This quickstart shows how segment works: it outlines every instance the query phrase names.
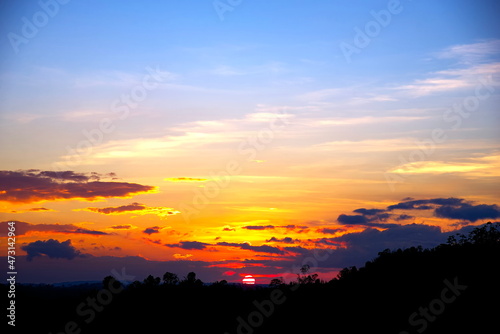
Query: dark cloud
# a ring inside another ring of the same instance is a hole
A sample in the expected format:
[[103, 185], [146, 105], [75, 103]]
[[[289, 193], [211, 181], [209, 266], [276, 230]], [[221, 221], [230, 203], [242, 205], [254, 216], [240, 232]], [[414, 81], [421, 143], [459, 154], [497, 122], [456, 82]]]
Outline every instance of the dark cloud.
[[391, 215], [387, 213], [380, 213], [370, 217], [369, 220], [370, 222], [375, 221], [385, 221], [391, 217]]
[[42, 207], [38, 207], [40, 208], [30, 208], [29, 211], [36, 212], [51, 211], [53, 210]]
[[82, 228], [78, 228], [74, 231], [68, 232], [65, 233], [75, 233], [84, 234], [101, 235], [108, 235], [108, 233], [100, 231], [84, 229]]
[[34, 257], [45, 255], [51, 258], [61, 258], [70, 260], [80, 255], [80, 251], [71, 245], [71, 240], [69, 239], [63, 242], [59, 242], [58, 240], [50, 239], [45, 241], [39, 240], [20, 247], [21, 249], [27, 252], [27, 260], [31, 262]]
[[279, 239], [273, 236], [271, 239], [265, 241], [268, 242], [281, 242], [285, 243], [292, 244], [300, 240], [296, 239], [292, 239], [291, 237], [285, 237], [281, 239]]
[[340, 224], [347, 225], [354, 225], [374, 227], [385, 228], [389, 228], [399, 226], [399, 224], [375, 223], [372, 221], [380, 220], [385, 221], [390, 215], [384, 214], [378, 215], [374, 217], [370, 218], [362, 215], [348, 215], [342, 214], [336, 219]]
[[88, 211], [96, 212], [104, 214], [122, 213], [123, 212], [142, 210], [146, 208], [146, 206], [140, 203], [130, 203], [132, 204], [115, 207], [95, 208], [87, 208]]
[[479, 220], [486, 219], [492, 219], [500, 217], [500, 208], [496, 205], [485, 205], [487, 204], [474, 205], [466, 203], [461, 203], [457, 205], [444, 205], [436, 209], [434, 213], [438, 217], [450, 219], [455, 219], [466, 220], [471, 222], [475, 222]]
[[374, 215], [385, 212], [385, 210], [381, 209], [369, 209], [361, 208], [353, 211], [353, 212], [362, 214], [363, 215]]
[[132, 228], [132, 225], [113, 225], [115, 226], [111, 226], [110, 228], [115, 229], [128, 229]]
[[282, 250], [276, 247], [268, 246], [270, 245], [253, 246], [246, 243], [236, 243], [220, 242], [216, 245], [223, 246], [238, 247], [242, 249], [255, 251], [256, 252], [260, 252], [274, 254], [280, 254], [282, 255], [286, 253]]
[[330, 234], [334, 234], [338, 232], [343, 231], [343, 229], [338, 229], [326, 228], [323, 228], [315, 230], [320, 233]]
[[369, 223], [369, 222], [368, 218], [362, 215], [348, 215], [342, 214], [338, 216], [337, 221], [342, 224], [345, 225], [365, 225]]
[[180, 241], [179, 243], [175, 244], [165, 244], [165, 246], [175, 248], [181, 248], [187, 250], [201, 250], [205, 249], [207, 245], [211, 245], [206, 243], [195, 241]]
[[[30, 231], [45, 232], [50, 232], [70, 234], [81, 234], [104, 235], [109, 235], [109, 233], [103, 232], [101, 231], [85, 229], [71, 224], [33, 224], [25, 222], [15, 221], [16, 225], [16, 235], [23, 235]], [[0, 236], [6, 235], [8, 221], [0, 222]]]
[[397, 204], [388, 206], [387, 210], [391, 211], [396, 209], [409, 210], [428, 210], [434, 208], [433, 204], [434, 205], [442, 206], [443, 205], [450, 205], [454, 206], [463, 204], [464, 199], [456, 198], [433, 198], [435, 199], [412, 200], [401, 202]]
[[162, 228], [158, 226], [155, 226], [147, 228], [143, 231], [142, 232], [149, 235], [156, 233], [159, 233], [159, 230]]
[[404, 248], [419, 245], [431, 247], [444, 240], [440, 227], [420, 224], [407, 224], [409, 225], [396, 226], [383, 231], [380, 231], [376, 229], [370, 228], [358, 233], [350, 233], [331, 239], [335, 241], [347, 242], [348, 246], [352, 246], [359, 247], [363, 245], [370, 245], [369, 247], [380, 250], [388, 248]]
[[32, 170], [21, 170], [17, 171], [0, 171], [0, 201], [6, 201], [16, 203], [25, 203], [65, 199], [76, 199], [93, 200], [101, 198], [122, 197], [127, 197], [133, 194], [137, 194], [152, 191], [154, 187], [132, 183], [120, 182], [101, 182], [97, 173], [86, 174], [69, 171], [59, 172]]
[[287, 229], [296, 230], [300, 230], [309, 229], [309, 227], [307, 226], [291, 225], [281, 225], [283, 226], [278, 226], [278, 227]]
[[284, 247], [284, 248], [286, 251], [302, 255], [310, 254], [308, 253], [312, 252], [308, 249], [304, 248], [300, 246], [290, 246], [288, 247]]
[[414, 218], [414, 216], [406, 215], [407, 214], [402, 214], [394, 218], [397, 221], [406, 220]]
[[258, 230], [273, 229], [276, 227], [272, 225], [261, 226], [259, 225], [252, 225], [248, 226], [245, 226], [241, 228], [252, 230]]
[[466, 221], [464, 222], [463, 220], [462, 222], [458, 222], [450, 224], [451, 226], [460, 227], [467, 226], [471, 224], [471, 222]]
[[[482, 204], [476, 205], [461, 198], [432, 198], [434, 199], [413, 200], [413, 199], [388, 206], [387, 210], [391, 211], [396, 209], [409, 210], [427, 210], [434, 209], [434, 215], [437, 217], [449, 219], [457, 219], [472, 222], [484, 219], [494, 219], [500, 217], [500, 208], [496, 205], [492, 205]], [[401, 215], [395, 220], [402, 220], [412, 218], [406, 215]]]
[[222, 229], [224, 230], [222, 231], [235, 231], [235, 228], [226, 227]]

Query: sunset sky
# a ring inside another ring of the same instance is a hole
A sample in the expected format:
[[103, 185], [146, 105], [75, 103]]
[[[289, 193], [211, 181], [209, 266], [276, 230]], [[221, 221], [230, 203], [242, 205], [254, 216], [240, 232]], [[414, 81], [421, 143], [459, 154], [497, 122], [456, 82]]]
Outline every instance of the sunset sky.
[[193, 270], [206, 282], [225, 279], [236, 283], [249, 273], [262, 285], [274, 277], [293, 279], [301, 264], [310, 264], [322, 279], [331, 279], [343, 266], [362, 265], [383, 250], [421, 245], [428, 248], [445, 241], [448, 235], [499, 219], [500, 153], [500, 28], [498, 0], [388, 1], [317, 0], [187, 1], [5, 1], [0, 3], [0, 157], [0, 215], [1, 255], [6, 256], [7, 221], [16, 221], [19, 282], [53, 282], [101, 279], [115, 270], [140, 280], [150, 273], [159, 277], [168, 270], [182, 276]]

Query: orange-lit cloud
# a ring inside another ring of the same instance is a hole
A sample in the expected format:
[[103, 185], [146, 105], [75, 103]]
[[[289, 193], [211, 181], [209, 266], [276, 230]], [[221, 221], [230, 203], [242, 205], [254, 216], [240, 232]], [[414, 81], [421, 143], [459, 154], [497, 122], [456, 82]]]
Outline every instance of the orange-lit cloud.
[[[79, 227], [72, 224], [34, 224], [23, 222], [17, 221], [15, 222], [16, 234], [17, 236], [26, 234], [31, 231], [43, 232], [47, 232], [69, 234], [75, 234], [100, 235], [108, 235], [108, 233], [101, 231], [95, 230], [91, 230]], [[0, 236], [5, 236], [8, 230], [7, 227], [8, 222], [0, 222]]]
[[105, 182], [99, 181], [100, 175], [95, 173], [89, 175], [70, 171], [62, 172], [46, 171], [34, 170], [21, 170], [17, 171], [0, 171], [0, 201], [5, 201], [15, 203], [26, 203], [47, 201], [77, 199], [89, 201], [99, 200], [97, 199], [120, 197], [125, 198], [138, 194], [151, 192], [155, 191], [155, 187], [132, 183], [120, 182]]
[[35, 212], [56, 212], [56, 210], [50, 209], [43, 207], [40, 207], [36, 208], [32, 208], [24, 210], [14, 210], [8, 211], [11, 213], [18, 213]]
[[132, 213], [138, 215], [145, 215], [152, 214], [157, 216], [161, 218], [166, 218], [173, 215], [179, 214], [181, 212], [172, 208], [166, 207], [148, 207], [143, 204], [134, 202], [130, 204], [116, 207], [107, 207], [101, 208], [91, 207], [84, 209], [78, 209], [74, 211], [78, 211], [82, 210], [87, 211], [94, 212], [107, 215], [116, 215]]
[[129, 224], [125, 225], [114, 225], [109, 228], [113, 229], [118, 230], [123, 230], [130, 229], [134, 228], [134, 226]]

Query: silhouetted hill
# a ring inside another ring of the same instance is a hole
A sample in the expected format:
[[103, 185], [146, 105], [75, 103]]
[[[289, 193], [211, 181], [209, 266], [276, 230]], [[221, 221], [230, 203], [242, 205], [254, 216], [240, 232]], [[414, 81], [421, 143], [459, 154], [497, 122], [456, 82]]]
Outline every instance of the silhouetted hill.
[[[137, 281], [125, 287], [111, 277], [106, 277], [101, 286], [82, 285], [61, 287], [47, 286], [18, 286], [16, 330], [21, 333], [65, 333], [74, 333], [118, 333], [325, 333], [488, 333], [498, 331], [498, 318], [500, 294], [500, 233], [498, 224], [487, 224], [470, 232], [467, 236], [450, 237], [447, 243], [431, 249], [414, 248], [393, 250], [385, 250], [362, 268], [344, 268], [334, 280], [323, 282], [305, 268], [297, 280], [302, 284], [279, 284], [269, 287], [254, 286], [245, 288], [222, 281], [209, 285], [204, 284], [191, 272], [186, 279], [180, 281], [174, 273], [166, 273], [163, 281], [150, 275], [141, 282]], [[6, 294], [7, 285], [1, 285], [2, 293]]]

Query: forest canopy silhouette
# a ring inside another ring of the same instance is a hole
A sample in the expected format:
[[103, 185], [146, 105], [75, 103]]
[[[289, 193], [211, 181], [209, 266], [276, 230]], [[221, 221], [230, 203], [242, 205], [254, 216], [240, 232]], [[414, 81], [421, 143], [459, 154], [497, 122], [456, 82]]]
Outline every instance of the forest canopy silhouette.
[[[178, 328], [187, 333], [262, 333], [320, 331], [360, 333], [365, 332], [411, 333], [480, 332], [495, 328], [500, 294], [497, 284], [500, 278], [500, 223], [488, 223], [474, 229], [468, 235], [460, 234], [450, 236], [446, 242], [428, 250], [420, 246], [394, 250], [386, 249], [379, 252], [378, 256], [360, 268], [353, 266], [342, 269], [334, 280], [325, 281], [308, 265], [302, 266], [295, 280], [287, 283], [281, 278], [271, 279], [268, 286], [247, 286], [229, 283], [223, 280], [209, 284], [203, 283], [193, 271], [182, 277], [167, 270], [162, 277], [148, 276], [141, 281], [135, 281], [126, 285], [110, 276], [104, 278], [102, 284], [87, 284], [65, 287], [49, 285], [22, 285], [18, 287], [19, 312], [27, 321], [19, 321], [19, 329], [40, 333], [94, 333], [123, 332], [155, 332], [159, 328], [165, 328], [169, 331]], [[1, 285], [3, 293], [7, 293], [8, 285]]]

